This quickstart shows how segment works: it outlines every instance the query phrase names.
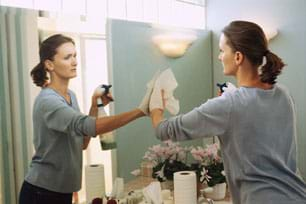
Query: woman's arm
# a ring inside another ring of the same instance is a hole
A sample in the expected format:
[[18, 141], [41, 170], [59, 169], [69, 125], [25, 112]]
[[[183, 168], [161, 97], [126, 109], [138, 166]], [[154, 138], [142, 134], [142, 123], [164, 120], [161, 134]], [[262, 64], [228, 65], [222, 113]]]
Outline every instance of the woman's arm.
[[138, 118], [141, 117], [145, 116], [145, 114], [139, 109], [137, 108], [131, 111], [127, 112], [126, 112], [112, 116], [110, 116], [99, 118], [96, 119], [96, 134], [101, 134], [109, 132], [121, 127]]
[[163, 114], [163, 110], [159, 109], [154, 109], [151, 111], [151, 115], [152, 123], [153, 127], [156, 128], [160, 122], [164, 119]]
[[197, 108], [195, 108], [187, 113], [165, 119], [163, 117], [162, 110], [157, 109], [153, 109], [151, 112], [152, 123], [155, 130], [156, 137], [161, 140], [169, 140], [178, 141], [194, 139], [205, 137], [210, 137], [214, 135], [222, 136], [228, 130], [230, 121], [231, 103], [230, 99], [223, 94], [222, 96], [211, 99]]
[[[143, 111], [142, 111], [138, 108], [134, 109], [134, 110], [116, 115], [112, 116], [108, 116], [99, 118], [96, 119], [96, 135], [106, 133], [114, 130], [125, 125], [134, 120], [140, 117], [146, 116], [145, 115]], [[92, 103], [89, 115], [95, 117], [97, 117], [98, 110], [97, 103], [97, 97], [101, 97], [101, 96], [96, 96], [95, 94], [92, 98]], [[86, 149], [90, 141], [91, 137], [85, 136], [83, 142], [83, 149]], [[106, 106], [109, 102], [109, 99], [106, 98], [102, 96], [103, 105], [104, 103]], [[109, 97], [113, 97], [110, 94]]]
[[164, 94], [164, 90], [161, 90], [161, 94], [163, 109], [157, 108], [153, 109], [150, 114], [152, 122], [153, 128], [156, 128], [160, 122], [164, 119], [163, 115], [164, 113], [165, 103]]
[[[146, 116], [148, 114], [149, 106], [149, 101], [152, 90], [153, 89], [148, 89], [138, 108], [135, 109], [130, 111], [115, 115], [111, 116], [108, 116], [96, 119], [96, 134], [101, 134], [109, 132], [121, 127], [127, 124], [140, 117]], [[112, 98], [111, 94], [109, 93], [108, 97], [106, 97], [102, 96], [102, 98], [103, 104], [107, 104], [110, 102], [108, 98]]]

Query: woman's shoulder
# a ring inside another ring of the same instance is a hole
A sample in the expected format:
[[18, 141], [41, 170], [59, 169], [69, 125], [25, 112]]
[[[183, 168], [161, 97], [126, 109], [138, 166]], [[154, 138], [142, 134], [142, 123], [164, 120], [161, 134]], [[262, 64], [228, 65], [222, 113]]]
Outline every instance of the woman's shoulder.
[[57, 92], [52, 89], [48, 88], [43, 88], [38, 95], [35, 100], [35, 104], [37, 105], [41, 104], [49, 106], [52, 106], [56, 104], [63, 103], [65, 102], [64, 98], [60, 96]]
[[292, 96], [289, 90], [284, 84], [275, 83], [271, 89], [264, 89], [253, 87], [241, 87], [234, 92], [227, 94], [235, 101], [239, 101], [245, 103], [256, 100], [264, 100], [268, 99], [269, 100], [273, 98], [278, 101], [281, 98], [286, 98], [292, 100]]
[[37, 97], [39, 99], [57, 99], [62, 97], [57, 93], [57, 92], [50, 88], [42, 88], [42, 89]]
[[290, 91], [288, 87], [282, 84], [278, 83], [274, 85], [275, 89], [283, 92], [290, 95]]

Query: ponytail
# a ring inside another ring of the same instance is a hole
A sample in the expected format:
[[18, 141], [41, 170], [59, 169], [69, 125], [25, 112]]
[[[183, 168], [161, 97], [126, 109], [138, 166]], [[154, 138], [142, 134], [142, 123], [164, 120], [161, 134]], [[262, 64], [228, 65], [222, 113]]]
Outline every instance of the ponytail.
[[261, 72], [260, 76], [261, 82], [265, 83], [274, 84], [276, 83], [277, 76], [281, 73], [282, 70], [285, 65], [282, 60], [282, 59], [273, 53], [269, 51], [265, 51], [267, 52], [264, 54], [265, 59], [266, 57], [266, 62], [261, 68]]
[[32, 69], [30, 74], [33, 80], [34, 84], [35, 84], [40, 87], [44, 87], [48, 81], [47, 71], [45, 69], [43, 62], [41, 62], [38, 64]]

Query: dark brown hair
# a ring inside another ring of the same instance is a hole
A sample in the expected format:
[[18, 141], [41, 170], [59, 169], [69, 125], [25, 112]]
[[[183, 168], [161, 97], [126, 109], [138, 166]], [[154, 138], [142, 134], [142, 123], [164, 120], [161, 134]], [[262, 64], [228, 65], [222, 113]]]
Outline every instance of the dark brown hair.
[[281, 73], [281, 71], [285, 64], [283, 63], [282, 59], [275, 54], [268, 50], [268, 42], [263, 31], [260, 26], [254, 23], [246, 21], [234, 21], [224, 28], [222, 32], [226, 36], [227, 40], [227, 44], [231, 47], [234, 52], [238, 51], [245, 55], [252, 65], [259, 67], [263, 62], [263, 57], [266, 56], [266, 63], [261, 69], [260, 78], [263, 83], [275, 84], [277, 76]]
[[46, 84], [48, 80], [47, 72], [44, 65], [45, 60], [53, 60], [54, 56], [57, 52], [57, 48], [63, 44], [69, 42], [75, 44], [72, 38], [60, 34], [56, 34], [51, 36], [45, 40], [40, 44], [40, 48], [39, 52], [40, 58], [40, 62], [32, 69], [30, 74], [35, 84], [40, 87], [44, 87]]

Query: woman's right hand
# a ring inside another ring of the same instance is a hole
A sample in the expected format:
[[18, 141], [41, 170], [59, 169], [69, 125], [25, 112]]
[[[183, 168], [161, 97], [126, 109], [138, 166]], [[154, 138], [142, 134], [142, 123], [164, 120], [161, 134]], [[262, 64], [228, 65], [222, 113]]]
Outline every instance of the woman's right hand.
[[111, 93], [110, 92], [107, 94], [103, 94], [101, 97], [103, 105], [105, 106], [110, 103], [110, 102], [114, 100]]
[[222, 93], [219, 89], [217, 92], [217, 96], [221, 96], [222, 94]]
[[101, 98], [103, 104], [105, 107], [108, 103], [109, 104], [110, 101], [113, 101], [113, 98], [111, 93], [110, 92], [107, 94], [103, 94], [102, 96], [100, 92], [94, 92], [93, 96], [92, 97], [92, 106], [97, 106], [97, 99], [100, 98]]

